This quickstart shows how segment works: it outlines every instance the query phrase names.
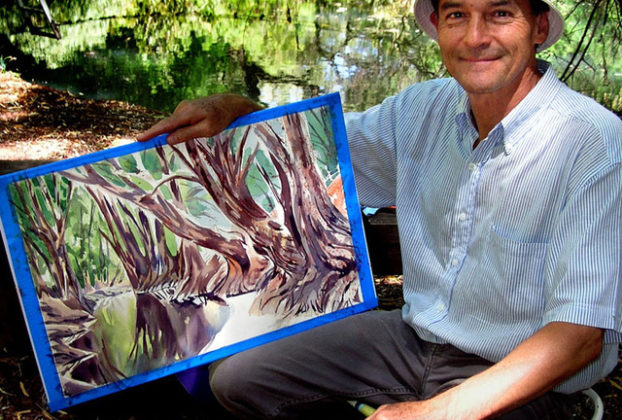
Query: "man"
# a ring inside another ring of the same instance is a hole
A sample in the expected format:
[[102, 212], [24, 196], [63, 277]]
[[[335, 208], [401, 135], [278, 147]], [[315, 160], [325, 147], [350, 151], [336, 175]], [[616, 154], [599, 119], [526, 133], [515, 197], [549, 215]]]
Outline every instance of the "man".
[[[365, 313], [232, 356], [212, 366], [210, 380], [215, 396], [229, 410], [243, 417], [303, 416], [322, 406], [338, 411], [337, 402], [353, 399], [380, 406], [371, 419], [543, 418], [564, 404], [564, 396], [588, 387], [614, 369], [622, 330], [622, 123], [616, 116], [560, 83], [547, 63], [537, 61], [534, 54], [557, 41], [563, 26], [561, 15], [552, 5], [534, 0], [415, 0], [415, 18], [426, 33], [438, 41], [444, 62], [453, 78], [419, 83], [365, 112], [347, 115], [347, 130], [361, 203], [377, 207], [396, 204], [403, 257], [405, 306], [402, 311]], [[168, 139], [172, 143], [221, 131], [233, 118], [255, 109], [255, 105], [237, 96], [220, 96], [181, 104], [173, 115], [142, 135], [141, 141], [161, 132], [172, 132]], [[337, 411], [328, 411], [327, 418], [338, 418]]]

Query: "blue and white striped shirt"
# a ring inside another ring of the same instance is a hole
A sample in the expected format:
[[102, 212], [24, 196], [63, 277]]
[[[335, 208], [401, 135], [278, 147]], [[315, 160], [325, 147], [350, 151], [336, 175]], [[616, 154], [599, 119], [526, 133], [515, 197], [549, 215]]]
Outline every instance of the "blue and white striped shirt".
[[549, 322], [562, 321], [606, 329], [602, 356], [558, 387], [558, 391], [571, 392], [588, 387], [616, 367], [618, 344], [622, 339], [622, 128], [620, 119], [590, 99], [571, 90], [561, 83], [547, 63], [539, 62], [543, 77], [522, 102], [507, 115], [474, 150], [472, 146], [479, 135], [471, 122], [468, 98], [454, 79], [435, 80], [417, 84], [365, 112], [347, 114], [347, 129], [361, 204], [376, 207], [396, 205], [404, 272], [404, 298], [403, 317], [424, 340], [449, 344], [492, 361], [499, 360]]

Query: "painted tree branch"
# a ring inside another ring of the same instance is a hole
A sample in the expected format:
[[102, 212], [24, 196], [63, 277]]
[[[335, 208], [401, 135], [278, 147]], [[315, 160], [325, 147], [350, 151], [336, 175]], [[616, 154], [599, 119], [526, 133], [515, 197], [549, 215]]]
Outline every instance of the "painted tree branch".
[[[227, 280], [202, 281], [209, 289], [192, 287], [186, 282], [182, 290], [203, 292], [213, 296], [223, 294], [229, 296], [253, 290], [260, 292], [255, 309], [284, 315], [301, 312], [311, 308], [319, 312], [337, 309], [359, 299], [357, 287], [349, 289], [356, 277], [356, 267], [348, 221], [331, 200], [319, 170], [305, 119], [296, 114], [282, 118], [282, 134], [277, 133], [268, 123], [258, 124], [244, 128], [236, 150], [230, 145], [236, 131], [225, 132], [207, 141], [191, 141], [172, 150], [195, 176], [171, 174], [165, 154], [159, 152], [162, 170], [168, 177], [157, 184], [158, 188], [148, 192], [135, 187], [122, 173], [117, 174], [129, 188], [113, 184], [88, 165], [79, 172], [63, 173], [73, 181], [88, 184], [135, 204], [152, 215], [177, 236], [198, 246], [216, 251], [226, 262]], [[181, 179], [191, 183], [194, 179], [210, 195], [221, 212], [236, 227], [224, 235], [210, 228], [197, 225], [184, 216], [181, 197], [177, 183]], [[260, 205], [249, 189], [248, 176], [255, 164], [259, 169], [259, 173], [266, 182], [277, 205], [269, 212]], [[277, 177], [272, 177], [255, 160], [260, 150], [267, 155]], [[184, 245], [182, 254], [197, 270], [200, 258], [196, 250]], [[159, 189], [167, 183], [176, 198], [168, 201]], [[134, 266], [139, 263], [136, 255], [126, 258]], [[129, 247], [136, 254], [135, 244]], [[208, 264], [216, 264], [214, 257]], [[144, 239], [151, 249], [153, 244]], [[254, 144], [249, 142], [252, 133]]]
[[[284, 139], [266, 123], [246, 127], [237, 150], [232, 150], [231, 141], [235, 134], [233, 130], [214, 137], [208, 142], [187, 142], [185, 155], [181, 150], [176, 150], [212, 197], [223, 214], [242, 231], [249, 232], [255, 248], [273, 262], [274, 269], [268, 282], [261, 286], [256, 310], [286, 314], [300, 312], [310, 308], [320, 311], [337, 308], [349, 301], [352, 296], [338, 297], [336, 306], [329, 302], [333, 293], [341, 287], [340, 282], [350, 285], [355, 264], [353, 249], [349, 239], [349, 225], [341, 212], [333, 205], [316, 165], [314, 153], [305, 121], [296, 115], [283, 117]], [[280, 206], [270, 214], [260, 206], [250, 192], [246, 180], [251, 160], [258, 153], [259, 145], [249, 146], [251, 152], [243, 153], [252, 129], [259, 139], [277, 174], [278, 187], [265, 171], [260, 171]]]
[[[70, 294], [77, 297], [79, 293], [76, 286], [76, 277], [69, 260], [64, 240], [64, 236], [67, 220], [67, 205], [62, 209], [59, 193], [55, 193], [55, 197], [51, 196], [48, 185], [40, 178], [25, 180], [14, 188], [22, 205], [20, 211], [28, 223], [28, 230], [45, 246], [45, 252], [38, 252], [55, 282], [55, 288], [49, 289], [43, 284], [39, 284], [38, 291], [47, 290], [55, 296], [67, 298]], [[60, 188], [59, 177], [55, 175], [51, 175], [51, 185], [58, 190]], [[65, 200], [67, 204], [71, 200], [72, 188], [71, 183], [69, 183]], [[47, 213], [51, 215], [53, 222], [48, 221], [43, 206], [47, 208]], [[41, 250], [38, 246], [32, 243], [33, 249]], [[37, 195], [35, 188], [40, 192], [40, 199]], [[26, 189], [27, 197], [23, 189]], [[26, 208], [32, 210], [27, 212]], [[43, 281], [40, 276], [39, 281]]]
[[[276, 280], [264, 289], [258, 303], [258, 307], [276, 307], [282, 310], [297, 312], [311, 308], [322, 311], [338, 309], [345, 303], [351, 303], [354, 295], [345, 293], [352, 283], [356, 266], [349, 237], [349, 226], [347, 221], [331, 201], [319, 172], [315, 165], [315, 159], [306, 126], [298, 114], [284, 116], [283, 121], [287, 142], [280, 138], [274, 130], [267, 131], [262, 125], [263, 139], [268, 143], [271, 150], [284, 150], [285, 143], [290, 146], [289, 153], [274, 153], [272, 157], [283, 183], [287, 177], [289, 187], [282, 190], [281, 202], [291, 204], [284, 207], [286, 225], [297, 242], [297, 248], [303, 250], [306, 257], [305, 262], [304, 276], [297, 281], [293, 275]], [[297, 175], [292, 178], [292, 173]]]
[[96, 187], [136, 205], [149, 212], [158, 219], [172, 232], [179, 237], [188, 240], [201, 247], [213, 250], [223, 256], [226, 262], [230, 288], [225, 292], [229, 295], [239, 294], [254, 289], [254, 285], [263, 278], [267, 263], [256, 256], [253, 249], [247, 246], [248, 239], [243, 233], [235, 232], [227, 232], [226, 235], [208, 227], [200, 226], [188, 219], [186, 215], [159, 192], [152, 194], [146, 194], [143, 190], [136, 188], [124, 188], [113, 184], [96, 172], [91, 165], [87, 165], [82, 168], [82, 174], [75, 171], [66, 171], [61, 174], [73, 181]]

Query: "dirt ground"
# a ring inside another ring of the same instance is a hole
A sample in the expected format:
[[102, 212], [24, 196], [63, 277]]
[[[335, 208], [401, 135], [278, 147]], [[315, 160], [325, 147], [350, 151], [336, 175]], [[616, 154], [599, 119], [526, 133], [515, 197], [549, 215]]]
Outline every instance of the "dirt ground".
[[[65, 92], [26, 82], [13, 73], [0, 71], [0, 173], [6, 173], [47, 162], [76, 156], [133, 141], [135, 135], [149, 126], [161, 117], [160, 113], [140, 107], [116, 101], [95, 101], [74, 96]], [[84, 420], [197, 419], [207, 418], [219, 419], [227, 417], [211, 401], [196, 401], [188, 396], [174, 378], [167, 378], [128, 390], [60, 412], [51, 413], [48, 408], [14, 286], [4, 253], [0, 251], [0, 265], [4, 274], [0, 279], [0, 420], [9, 419], [27, 420], [34, 419]], [[622, 419], [622, 363], [615, 371], [593, 387], [604, 401], [606, 419]], [[401, 305], [401, 277], [386, 275], [375, 278], [381, 309], [397, 308]], [[574, 419], [590, 419], [592, 410], [587, 398], [581, 398], [574, 409]]]

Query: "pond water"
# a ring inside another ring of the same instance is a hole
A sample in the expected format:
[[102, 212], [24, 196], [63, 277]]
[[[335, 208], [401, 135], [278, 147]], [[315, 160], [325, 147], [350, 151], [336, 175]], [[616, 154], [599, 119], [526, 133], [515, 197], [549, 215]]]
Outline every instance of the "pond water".
[[[362, 110], [417, 81], [446, 75], [436, 44], [420, 32], [412, 17], [410, 0], [383, 1], [354, 0], [343, 3], [318, 0], [241, 0], [228, 2], [217, 0], [135, 0], [61, 1], [50, 3], [62, 36], [60, 40], [33, 34], [23, 23], [28, 19], [16, 7], [0, 10], [0, 63], [15, 68], [26, 78], [91, 98], [120, 100], [170, 112], [180, 100], [221, 92], [241, 93], [268, 106], [273, 106], [332, 92], [341, 92], [345, 110]], [[594, 96], [595, 89], [615, 108], [622, 90], [622, 77], [619, 71], [608, 71], [605, 84], [593, 80], [600, 75], [589, 73], [582, 80], [580, 71], [570, 85]], [[551, 60], [556, 68], [561, 69], [565, 61], [549, 52], [544, 58]]]
[[414, 24], [407, 1], [383, 7], [342, 7], [337, 4], [319, 7], [315, 2], [299, 2], [290, 7], [275, 7], [266, 14], [246, 9], [246, 14], [233, 12], [215, 16], [197, 12], [124, 17], [128, 10], [118, 9], [120, 16], [87, 18], [64, 15], [65, 19], [77, 21], [59, 24], [62, 40], [34, 35], [27, 30], [9, 35], [8, 43], [20, 51], [16, 65], [24, 77], [86, 97], [122, 100], [170, 112], [180, 100], [224, 91], [242, 93], [267, 105], [272, 106], [332, 92], [340, 92], [349, 109], [363, 109], [416, 81], [444, 74], [435, 44], [425, 38]]

